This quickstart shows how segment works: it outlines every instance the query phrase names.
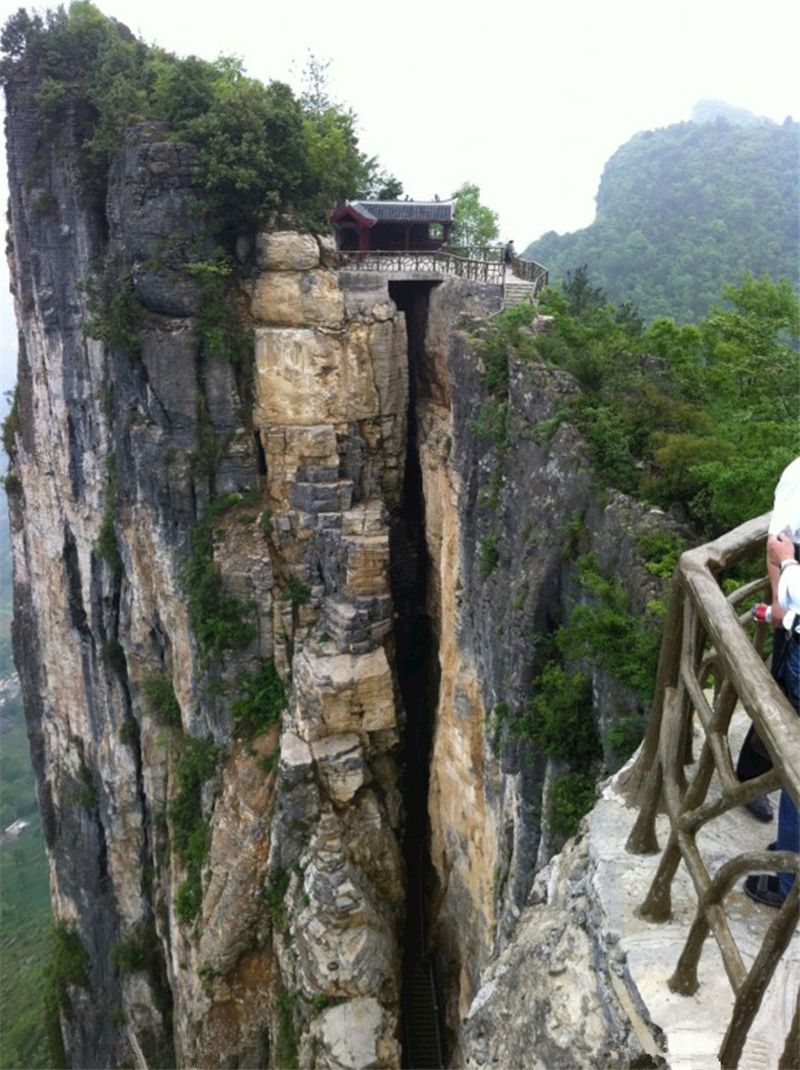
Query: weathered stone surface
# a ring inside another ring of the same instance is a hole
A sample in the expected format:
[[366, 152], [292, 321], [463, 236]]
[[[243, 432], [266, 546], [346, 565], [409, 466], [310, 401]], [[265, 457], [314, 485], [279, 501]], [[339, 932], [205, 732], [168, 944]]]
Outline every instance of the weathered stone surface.
[[346, 578], [344, 591], [350, 598], [355, 599], [365, 596], [379, 596], [388, 594], [389, 542], [388, 534], [364, 536], [351, 536], [344, 540], [346, 549]]
[[354, 508], [345, 512], [342, 518], [342, 534], [346, 536], [352, 535], [359, 536], [383, 536], [387, 530], [388, 519], [384, 505], [379, 501], [363, 502]]
[[251, 296], [251, 311], [255, 320], [273, 325], [300, 327], [312, 325], [328, 328], [341, 327], [344, 319], [344, 302], [335, 273], [325, 270], [294, 272], [271, 272], [260, 275], [254, 283]]
[[313, 758], [310, 746], [302, 739], [293, 733], [288, 731], [282, 734], [281, 741], [281, 765], [290, 777], [294, 779], [299, 775], [304, 775], [312, 766]]
[[[300, 861], [304, 907], [298, 911], [292, 925], [292, 947], [297, 963], [298, 979], [303, 990], [323, 992], [331, 996], [378, 994], [382, 1000], [391, 1002], [398, 994], [397, 983], [398, 947], [393, 937], [398, 918], [373, 887], [368, 874], [353, 865], [349, 841], [361, 839], [358, 830], [343, 824], [334, 811], [325, 810]], [[399, 884], [397, 871], [394, 876], [395, 890]]]
[[251, 756], [243, 747], [238, 747], [226, 765], [221, 793], [216, 806], [209, 856], [210, 878], [203, 900], [198, 956], [205, 966], [220, 974], [227, 973], [230, 968], [265, 927], [262, 906], [252, 893], [264, 880], [270, 832], [269, 809], [274, 797], [275, 776], [266, 776], [258, 761], [277, 749], [277, 731], [253, 740]]
[[[370, 330], [363, 325], [352, 325], [341, 334], [329, 334], [309, 328], [264, 327], [256, 329], [257, 406], [254, 414], [258, 426], [278, 427], [344, 423], [376, 416], [384, 412], [383, 405], [390, 404], [389, 412], [402, 411], [405, 398], [403, 377], [386, 369], [385, 374], [377, 376], [370, 348]], [[384, 362], [390, 362], [393, 352], [391, 348], [383, 351]]]
[[[533, 890], [538, 902], [524, 914], [513, 943], [494, 960], [481, 978], [481, 984], [465, 1017], [459, 1064], [469, 1068], [518, 1066], [540, 1070], [571, 1070], [575, 1067], [630, 1066], [647, 1057], [616, 990], [603, 938], [595, 927], [597, 908], [591, 897], [591, 880], [586, 841], [576, 843], [538, 876]], [[649, 1045], [659, 1054], [655, 1041], [649, 1036]]]
[[191, 956], [195, 965], [176, 993], [176, 1027], [185, 1064], [194, 1065], [210, 1060], [210, 1054], [220, 1065], [240, 1052], [258, 1050], [263, 1034], [263, 1006], [273, 979], [273, 958], [269, 943], [269, 918], [256, 891], [264, 885], [270, 837], [270, 810], [274, 799], [275, 775], [267, 776], [261, 762], [277, 749], [277, 731], [255, 738], [247, 748], [239, 744], [224, 768], [222, 787], [214, 809], [207, 875], [196, 945]]
[[258, 262], [264, 272], [303, 271], [318, 267], [320, 262], [320, 250], [318, 241], [314, 236], [290, 230], [286, 231], [260, 232], [256, 238], [256, 247]]
[[369, 998], [358, 998], [325, 1010], [314, 1023], [312, 1037], [316, 1039], [324, 1065], [332, 1070], [365, 1070], [399, 1065], [400, 1057], [399, 1045], [396, 1037], [397, 1023], [376, 1000]]
[[337, 438], [335, 428], [329, 424], [300, 427], [272, 427], [261, 431], [261, 440], [264, 445], [269, 495], [273, 508], [282, 510], [288, 508], [291, 489], [300, 470], [313, 470], [338, 471]]
[[169, 130], [166, 124], [144, 123], [129, 129], [122, 150], [112, 165], [109, 181], [108, 215], [112, 241], [123, 247], [130, 262], [134, 293], [146, 308], [163, 315], [184, 317], [196, 314], [200, 300], [197, 284], [186, 268], [187, 263], [203, 259], [211, 247], [200, 213], [190, 211], [190, 200], [203, 195], [197, 184], [197, 147], [168, 140]]
[[296, 680], [295, 687], [296, 701], [295, 718], [305, 739], [313, 740], [336, 734], [370, 732], [394, 727], [396, 719], [395, 702], [391, 672], [384, 649], [379, 648], [360, 655], [311, 656], [302, 651], [295, 661]]
[[311, 751], [320, 773], [323, 784], [332, 800], [338, 803], [348, 802], [365, 782], [365, 770], [364, 759], [359, 737], [350, 733], [313, 742], [311, 746]]

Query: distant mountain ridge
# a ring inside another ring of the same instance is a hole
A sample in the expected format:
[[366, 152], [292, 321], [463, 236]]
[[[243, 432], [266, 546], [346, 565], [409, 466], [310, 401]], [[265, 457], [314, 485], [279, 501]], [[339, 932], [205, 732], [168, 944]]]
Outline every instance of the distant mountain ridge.
[[781, 125], [718, 101], [700, 101], [693, 111], [696, 120], [638, 134], [617, 150], [607, 163], [598, 190], [596, 219], [588, 228], [561, 236], [551, 231], [529, 245], [524, 254], [546, 264], [554, 280], [586, 262], [595, 285], [601, 285], [614, 302], [633, 302], [647, 320], [666, 315], [685, 322], [704, 317], [711, 305], [719, 302], [722, 284], [739, 282], [748, 273], [798, 281], [798, 153], [800, 149], [800, 125], [788, 117]]
[[717, 99], [708, 98], [697, 102], [692, 110], [691, 121], [697, 123], [707, 123], [722, 119], [734, 125], [742, 125], [746, 126], [763, 124], [775, 126], [774, 121], [764, 116], [757, 116], [747, 109], [733, 105]]

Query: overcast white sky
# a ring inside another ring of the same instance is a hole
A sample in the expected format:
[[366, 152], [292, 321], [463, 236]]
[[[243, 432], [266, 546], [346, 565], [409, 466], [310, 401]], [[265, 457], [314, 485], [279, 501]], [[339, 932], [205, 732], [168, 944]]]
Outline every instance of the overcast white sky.
[[[402, 181], [406, 192], [414, 198], [447, 197], [465, 180], [479, 184], [483, 201], [499, 212], [502, 239], [513, 238], [519, 250], [546, 231], [570, 232], [592, 222], [596, 190], [605, 161], [634, 133], [686, 120], [699, 98], [718, 98], [781, 122], [787, 114], [800, 119], [797, 43], [800, 38], [800, 4], [795, 0], [660, 0], [514, 0], [468, 5], [461, 0], [408, 0], [401, 4], [355, 3], [345, 0], [187, 2], [183, 0], [96, 0], [101, 10], [123, 21], [142, 38], [183, 55], [193, 53], [210, 60], [221, 52], [241, 55], [249, 75], [287, 81], [296, 88], [309, 51], [330, 62], [331, 95], [352, 107], [361, 120], [362, 147]], [[6, 382], [13, 362], [14, 335], [3, 264], [1, 383]], [[20, 4], [0, 0], [3, 21]]]

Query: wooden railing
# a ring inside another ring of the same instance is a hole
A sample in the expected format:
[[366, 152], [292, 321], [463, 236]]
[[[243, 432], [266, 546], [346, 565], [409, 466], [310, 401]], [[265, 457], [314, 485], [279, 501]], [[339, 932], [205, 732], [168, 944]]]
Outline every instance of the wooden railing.
[[428, 251], [347, 251], [339, 250], [339, 266], [344, 269], [354, 269], [385, 272], [417, 272], [449, 275], [474, 281], [502, 285], [504, 267], [502, 261], [488, 261], [459, 257], [443, 250]]
[[[451, 247], [435, 250], [420, 250], [408, 251], [398, 250], [338, 251], [339, 267], [346, 269], [355, 269], [386, 272], [420, 272], [451, 275], [469, 280], [502, 285], [506, 277], [506, 268], [503, 246], [477, 248]], [[548, 282], [548, 271], [536, 262], [513, 257], [510, 267], [514, 276], [533, 285], [531, 296], [535, 297]]]
[[[656, 923], [670, 918], [671, 886], [681, 860], [691, 877], [697, 896], [696, 914], [668, 987], [685, 996], [698, 990], [698, 964], [707, 936], [715, 937], [734, 995], [734, 1007], [718, 1057], [724, 1069], [737, 1067], [750, 1028], [772, 976], [793, 935], [799, 916], [800, 863], [795, 852], [737, 852], [731, 843], [732, 856], [712, 874], [702, 856], [696, 835], [707, 823], [763, 793], [783, 787], [800, 803], [800, 722], [761, 657], [768, 630], [765, 625], [748, 624], [750, 603], [769, 589], [766, 578], [740, 587], [727, 597], [720, 586], [725, 572], [744, 557], [763, 552], [769, 515], [765, 514], [711, 543], [683, 554], [674, 580], [659, 663], [654, 706], [645, 740], [625, 786], [641, 807], [626, 848], [633, 853], [657, 852], [656, 813], [663, 806], [669, 818], [670, 834], [640, 913]], [[797, 873], [793, 887], [769, 926], [754, 961], [747, 967], [730, 929], [725, 910], [725, 898], [742, 875], [755, 871]], [[747, 711], [772, 761], [772, 770], [743, 784], [736, 778], [728, 738], [729, 724], [738, 703]], [[798, 1005], [796, 999], [794, 1018], [779, 1067], [797, 1066]], [[704, 737], [699, 757], [689, 780], [685, 769], [691, 760], [692, 730], [695, 714]]]
[[535, 261], [514, 257], [511, 265], [513, 274], [519, 278], [533, 283], [533, 295], [535, 298], [539, 291], [548, 285], [549, 275], [547, 269]]

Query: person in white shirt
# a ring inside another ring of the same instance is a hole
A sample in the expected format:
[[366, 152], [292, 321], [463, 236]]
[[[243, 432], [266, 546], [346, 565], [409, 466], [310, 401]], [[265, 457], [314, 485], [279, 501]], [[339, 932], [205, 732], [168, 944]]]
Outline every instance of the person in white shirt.
[[[782, 558], [793, 558], [792, 546], [800, 546], [800, 456], [789, 464], [782, 474], [775, 491], [774, 506], [768, 530], [767, 565], [772, 595], [772, 623], [775, 630], [772, 656], [773, 675], [784, 690], [782, 676], [787, 650], [785, 644], [789, 641], [793, 614], [782, 607], [778, 599], [780, 561], [775, 556], [775, 548], [779, 536], [787, 535], [791, 542], [786, 542], [780, 552]], [[740, 751], [736, 768], [738, 779], [743, 782], [761, 775], [772, 767], [771, 761], [753, 728], [751, 726]], [[771, 822], [774, 810], [768, 797], [762, 794], [745, 805], [745, 809], [760, 822]]]
[[[796, 711], [800, 712], [800, 564], [797, 559], [797, 549], [800, 544], [800, 458], [796, 458], [784, 471], [775, 492], [775, 502], [767, 542], [767, 565], [772, 591], [772, 625], [783, 632], [784, 647], [778, 654], [780, 665], [774, 676]], [[777, 908], [782, 904], [795, 878], [791, 872], [774, 874], [753, 874], [746, 879], [744, 887], [747, 895], [757, 902]], [[774, 849], [800, 852], [800, 829], [797, 806], [787, 790], [782, 789], [778, 817], [778, 833]]]

